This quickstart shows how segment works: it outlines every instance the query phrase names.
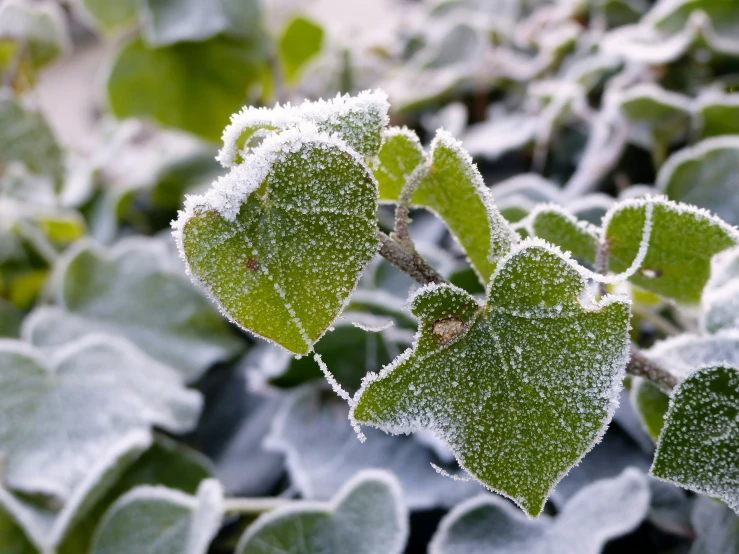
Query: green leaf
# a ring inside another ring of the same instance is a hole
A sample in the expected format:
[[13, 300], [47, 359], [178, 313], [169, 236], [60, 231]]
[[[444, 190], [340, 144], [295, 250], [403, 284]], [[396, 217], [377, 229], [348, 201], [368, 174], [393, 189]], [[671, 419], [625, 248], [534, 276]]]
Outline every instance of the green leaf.
[[664, 424], [664, 417], [667, 412], [669, 405], [669, 396], [649, 381], [642, 379], [638, 379], [632, 382], [631, 397], [633, 406], [640, 418], [650, 436], [657, 441]]
[[532, 521], [525, 518], [503, 499], [492, 495], [479, 496], [461, 503], [443, 518], [429, 546], [429, 554], [546, 554], [565, 551], [569, 554], [599, 554], [609, 540], [628, 533], [637, 527], [646, 516], [649, 505], [649, 490], [645, 475], [635, 468], [629, 468], [616, 478], [599, 480], [581, 490], [569, 500], [557, 517], [546, 515]]
[[224, 167], [232, 167], [243, 162], [246, 155], [267, 136], [275, 132], [280, 132], [308, 124], [313, 125], [321, 132], [331, 135], [337, 135], [368, 162], [377, 155], [380, 149], [384, 130], [388, 122], [387, 114], [389, 106], [385, 92], [367, 90], [353, 97], [348, 95], [339, 95], [327, 101], [321, 100], [314, 102], [306, 101], [298, 107], [276, 105], [273, 109], [248, 107], [232, 116], [230, 124], [223, 133], [223, 146], [217, 157]]
[[0, 297], [0, 337], [5, 338], [18, 338], [20, 335], [20, 326], [23, 319], [23, 312], [15, 306], [4, 299]]
[[340, 313], [366, 265], [377, 250], [377, 191], [375, 181], [356, 153], [338, 138], [301, 129], [293, 129], [271, 136], [241, 165], [219, 180], [205, 196], [191, 196], [176, 225], [178, 243], [192, 275], [218, 303], [226, 315], [240, 326], [297, 354], [307, 354]]
[[240, 540], [235, 554], [311, 554], [319, 552], [327, 554], [402, 554], [408, 534], [408, 516], [399, 486], [391, 474], [379, 471], [364, 471], [347, 483], [330, 503], [308, 503], [280, 508], [259, 517], [247, 530]]
[[243, 347], [242, 342], [232, 334], [226, 323], [203, 295], [183, 277], [180, 263], [174, 259], [162, 241], [138, 237], [125, 240], [107, 251], [89, 242], [79, 243], [66, 254], [55, 277], [53, 290], [59, 307], [41, 307], [30, 314], [23, 326], [23, 337], [39, 347], [58, 346], [83, 335], [100, 331], [128, 338], [149, 355], [177, 370], [186, 381], [194, 381], [215, 363], [235, 356]]
[[507, 253], [515, 241], [512, 231], [498, 210], [476, 166], [461, 144], [445, 131], [440, 130], [432, 142], [427, 162], [416, 169], [412, 179], [418, 179], [418, 185], [412, 197], [413, 204], [428, 208], [443, 220], [462, 247], [482, 282], [487, 282], [499, 259]]
[[[609, 270], [616, 273], [624, 272], [631, 267], [639, 254], [646, 254], [638, 269], [628, 280], [646, 290], [681, 303], [694, 304], [700, 301], [703, 289], [709, 277], [711, 258], [716, 254], [737, 244], [737, 233], [735, 229], [707, 212], [688, 205], [675, 203], [658, 198], [628, 200], [615, 205], [603, 219], [604, 236], [609, 246]], [[649, 231], [646, 244], [644, 240], [645, 229]], [[650, 205], [652, 212], [651, 218], [647, 217]]]
[[676, 484], [693, 491], [721, 499], [739, 514], [739, 468], [736, 464], [736, 454], [739, 449], [739, 431], [736, 424], [739, 413], [739, 370], [730, 365], [720, 364], [699, 368], [688, 375], [673, 391], [664, 427], [660, 435], [654, 461], [650, 471], [653, 476]]
[[406, 181], [413, 171], [424, 159], [424, 152], [417, 134], [406, 127], [390, 127], [383, 133], [383, 141], [378, 156], [378, 161], [374, 170], [374, 174], [379, 186], [379, 195], [380, 201], [387, 201], [396, 202]]
[[110, 31], [135, 24], [138, 17], [138, 10], [139, 4], [138, 0], [118, 0], [114, 2], [107, 0], [81, 0], [81, 3], [85, 10], [94, 18], [95, 22], [107, 31]]
[[617, 404], [628, 353], [629, 302], [611, 295], [597, 302], [588, 297], [579, 266], [540, 239], [526, 239], [501, 261], [490, 281], [486, 306], [479, 305], [472, 296], [453, 286], [424, 286], [411, 300], [411, 309], [419, 320], [419, 334], [413, 349], [407, 351], [378, 375], [368, 375], [354, 400], [351, 416], [356, 423], [366, 423], [392, 433], [405, 433], [428, 427], [449, 445], [461, 466], [484, 485], [512, 499], [531, 517], [538, 515], [555, 484], [600, 440]]
[[231, 114], [246, 101], [249, 88], [259, 80], [264, 60], [263, 48], [256, 42], [239, 40], [220, 35], [203, 42], [183, 42], [160, 48], [149, 49], [141, 39], [131, 42], [118, 55], [108, 78], [107, 89], [111, 109], [118, 118], [135, 117], [150, 118], [165, 126], [178, 128], [212, 141], [217, 141]]
[[673, 373], [681, 377], [686, 375], [698, 366], [707, 365], [713, 365], [724, 362], [734, 365], [739, 365], [739, 330], [723, 330], [713, 335], [698, 335], [686, 333], [658, 342], [645, 352], [647, 356], [668, 368]]
[[299, 78], [303, 68], [306, 63], [320, 53], [323, 45], [324, 31], [322, 27], [313, 21], [298, 15], [287, 24], [279, 40], [279, 54], [282, 68], [287, 82], [293, 85]]
[[[304, 498], [311, 500], [329, 500], [344, 483], [361, 471], [374, 468], [392, 472], [400, 482], [406, 504], [413, 510], [429, 510], [437, 508], [448, 508], [482, 490], [476, 482], [460, 482], [440, 477], [431, 464], [448, 467], [447, 460], [435, 455], [418, 437], [393, 437], [374, 429], [365, 429], [367, 442], [360, 443], [351, 427], [346, 424], [349, 408], [346, 403], [328, 390], [315, 387], [306, 387], [296, 391], [284, 400], [273, 420], [272, 426], [264, 442], [269, 449], [284, 455], [290, 480]], [[449, 468], [449, 473], [455, 474], [457, 470]]]
[[697, 105], [695, 110], [700, 121], [700, 138], [703, 139], [723, 135], [734, 135], [739, 134], [739, 99], [736, 94], [726, 94], [708, 93], [699, 97], [696, 102]]
[[108, 510], [97, 531], [90, 554], [118, 554], [122, 552], [158, 552], [170, 554], [205, 554], [210, 543], [219, 529], [223, 512], [223, 500], [221, 487], [216, 480], [206, 480], [200, 486], [194, 497], [172, 489], [147, 486], [138, 487], [123, 496]]
[[695, 534], [695, 539], [691, 545], [690, 554], [739, 554], [739, 519], [733, 511], [722, 503], [709, 498], [699, 496], [696, 500], [691, 520]]
[[255, 38], [259, 32], [261, 23], [260, 4], [257, 0], [216, 0], [204, 3], [200, 0], [142, 0], [141, 5], [142, 13], [141, 18], [144, 23], [144, 35], [148, 43], [153, 46], [165, 46], [180, 42], [190, 42], [203, 41], [221, 33], [233, 38]]
[[731, 249], [718, 254], [712, 259], [711, 272], [711, 277], [705, 288], [701, 302], [701, 327], [705, 332], [713, 333], [727, 329], [739, 329], [739, 249]]
[[579, 220], [569, 212], [555, 205], [544, 205], [536, 208], [530, 216], [529, 225], [531, 235], [539, 237], [564, 249], [571, 252], [576, 259], [585, 261], [594, 264], [597, 256], [599, 245], [598, 229], [591, 224]]
[[733, 226], [739, 224], [739, 189], [736, 182], [736, 176], [739, 171], [739, 136], [727, 136], [704, 140], [696, 145], [678, 152], [669, 158], [658, 174], [656, 186], [672, 200], [696, 205], [709, 210]]
[[[73, 541], [78, 534], [79, 524], [87, 519], [95, 516], [94, 512], [99, 498], [107, 494], [117, 479], [151, 443], [151, 437], [148, 431], [137, 430], [124, 437], [86, 468], [85, 478], [75, 488], [72, 495], [58, 510], [15, 495], [10, 491], [0, 487], [0, 521], [15, 522], [15, 532], [9, 539], [22, 543], [19, 536], [25, 536], [33, 547], [29, 552], [44, 554], [78, 554], [87, 548], [69, 549], [68, 544], [79, 545]], [[0, 534], [0, 546], [4, 544], [5, 534]]]
[[0, 7], [0, 49], [12, 45], [10, 60], [0, 60], [0, 68], [5, 70], [13, 66], [13, 57], [20, 55], [21, 60], [17, 69], [21, 72], [29, 68], [31, 73], [28, 77], [32, 79], [35, 71], [55, 60], [69, 50], [70, 42], [63, 13], [55, 2], [41, 2], [30, 4], [15, 0], [6, 0]]
[[16, 99], [3, 93], [0, 97], [0, 163], [22, 162], [31, 172], [52, 177], [57, 184], [61, 183], [64, 175], [63, 155], [51, 129], [41, 113], [29, 111]]
[[174, 370], [151, 359], [129, 342], [117, 337], [90, 335], [46, 355], [20, 341], [0, 340], [0, 375], [3, 385], [0, 389], [0, 449], [5, 461], [5, 481], [9, 487], [25, 492], [51, 495], [67, 500], [93, 464], [124, 436], [135, 430], [149, 430], [154, 424], [175, 433], [189, 431], [197, 421], [201, 406], [200, 393], [185, 389], [179, 376]]

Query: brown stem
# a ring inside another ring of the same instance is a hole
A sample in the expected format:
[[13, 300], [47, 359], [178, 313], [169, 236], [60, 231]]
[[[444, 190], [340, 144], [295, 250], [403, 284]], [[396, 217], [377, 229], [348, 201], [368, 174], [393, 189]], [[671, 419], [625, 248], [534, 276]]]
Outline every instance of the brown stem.
[[378, 234], [380, 245], [379, 253], [390, 262], [422, 285], [433, 283], [446, 283], [445, 279], [435, 270], [416, 252], [415, 248], [411, 251], [407, 250], [404, 246], [381, 231]]
[[413, 195], [423, 179], [427, 174], [429, 169], [426, 163], [421, 162], [408, 177], [401, 190], [395, 210], [394, 237], [400, 244], [410, 251], [415, 251], [415, 246], [409, 234], [410, 213], [410, 207]]
[[665, 392], [669, 393], [679, 384], [679, 379], [673, 374], [656, 363], [646, 358], [636, 345], [631, 345], [631, 355], [629, 363], [627, 367], [627, 373], [644, 378], [656, 385]]

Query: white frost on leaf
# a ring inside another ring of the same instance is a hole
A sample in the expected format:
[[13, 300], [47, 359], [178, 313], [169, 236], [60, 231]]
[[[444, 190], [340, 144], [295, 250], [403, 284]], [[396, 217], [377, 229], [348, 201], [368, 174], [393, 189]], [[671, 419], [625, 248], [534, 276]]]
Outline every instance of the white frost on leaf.
[[711, 335], [699, 335], [686, 333], [660, 341], [643, 352], [647, 357], [659, 363], [679, 377], [684, 377], [697, 367], [712, 364], [727, 363], [739, 367], [739, 329], [727, 329]]
[[701, 301], [701, 328], [703, 332], [713, 333], [725, 329], [739, 329], [739, 247], [719, 253], [713, 257], [711, 263], [711, 277], [705, 287]]

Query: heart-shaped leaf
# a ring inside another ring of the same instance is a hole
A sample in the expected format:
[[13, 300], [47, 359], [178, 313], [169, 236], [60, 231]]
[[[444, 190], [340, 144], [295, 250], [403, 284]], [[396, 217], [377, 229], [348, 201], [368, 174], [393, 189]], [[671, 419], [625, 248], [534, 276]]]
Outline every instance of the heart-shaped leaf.
[[576, 258], [593, 264], [596, 260], [599, 244], [598, 228], [587, 222], [580, 221], [569, 212], [555, 205], [545, 205], [536, 207], [527, 220], [531, 235], [539, 237], [568, 251]]
[[179, 376], [174, 370], [151, 359], [125, 339], [101, 335], [89, 335], [49, 354], [41, 352], [20, 341], [0, 340], [0, 447], [5, 461], [5, 481], [9, 487], [25, 492], [37, 492], [67, 499], [97, 460], [133, 430], [149, 430], [154, 424], [173, 432], [185, 432], [193, 427], [200, 412], [201, 400], [199, 393], [185, 389]]
[[99, 526], [89, 554], [118, 554], [122, 552], [160, 552], [170, 554], [205, 554], [220, 525], [223, 512], [223, 499], [221, 486], [214, 480], [204, 480], [193, 497], [176, 490], [161, 487], [141, 486], [130, 491], [113, 504], [104, 517]]
[[649, 505], [649, 490], [646, 477], [638, 470], [629, 468], [616, 478], [600, 480], [584, 488], [569, 500], [557, 517], [545, 515], [534, 521], [527, 520], [506, 501], [493, 495], [478, 496], [462, 503], [443, 518], [429, 548], [429, 554], [544, 554], [564, 552], [571, 554], [599, 554], [607, 541], [633, 530], [645, 518]]
[[59, 346], [88, 333], [104, 332], [128, 338], [148, 354], [178, 370], [186, 381], [195, 380], [215, 362], [233, 357], [243, 348], [241, 341], [230, 331], [227, 324], [203, 295], [183, 277], [180, 264], [162, 241], [142, 238], [123, 240], [109, 251], [88, 242], [80, 242], [64, 256], [54, 282], [54, 291], [59, 307], [42, 307], [30, 314], [23, 325], [22, 336], [34, 344], [43, 347]]
[[728, 364], [701, 367], [689, 374], [672, 392], [669, 408], [659, 440], [651, 472], [653, 476], [677, 484], [690, 490], [718, 498], [727, 503], [735, 512], [739, 513], [739, 468], [736, 463], [739, 441], [739, 370]]
[[[639, 267], [628, 279], [640, 287], [664, 297], [688, 304], [699, 302], [704, 287], [709, 278], [711, 258], [716, 254], [737, 244], [737, 230], [704, 210], [658, 198], [626, 200], [615, 205], [603, 219], [604, 237], [608, 244], [609, 270], [618, 273], [628, 270], [640, 254], [645, 255]], [[645, 229], [650, 230], [645, 243]]]
[[530, 516], [538, 515], [556, 482], [600, 439], [616, 408], [628, 354], [629, 302], [609, 295], [597, 302], [588, 297], [579, 266], [540, 239], [526, 239], [501, 261], [490, 281], [486, 307], [465, 292], [452, 286], [425, 286], [411, 300], [411, 309], [419, 320], [419, 332], [413, 349], [407, 351], [379, 374], [367, 376], [355, 398], [351, 414], [354, 422], [366, 423], [392, 433], [406, 433], [427, 427], [449, 444], [461, 466], [484, 485], [513, 499]]
[[186, 211], [181, 213], [175, 234], [191, 274], [213, 297], [227, 316], [240, 326], [297, 354], [307, 354], [344, 307], [362, 272], [377, 250], [377, 185], [358, 155], [337, 138], [300, 128], [269, 136], [247, 161], [219, 180], [206, 195], [189, 198]]
[[415, 437], [392, 437], [374, 429], [365, 430], [367, 441], [363, 444], [358, 441], [351, 427], [346, 424], [349, 409], [344, 402], [331, 392], [313, 387], [298, 391], [285, 400], [274, 418], [271, 429], [264, 442], [268, 448], [284, 455], [291, 482], [305, 499], [325, 501], [331, 498], [345, 482], [362, 470], [377, 469], [391, 471], [400, 482], [406, 504], [412, 510], [428, 510], [436, 508], [450, 508], [460, 501], [480, 491], [481, 487], [475, 482], [462, 483], [439, 477], [430, 464], [446, 465]]
[[383, 91], [362, 91], [355, 97], [338, 95], [327, 101], [321, 100], [314, 102], [306, 101], [298, 107], [276, 105], [273, 109], [248, 107], [231, 117], [231, 123], [223, 133], [223, 146], [217, 158], [225, 167], [232, 167], [243, 162], [246, 156], [259, 141], [269, 134], [295, 128], [307, 124], [314, 125], [319, 131], [332, 135], [337, 135], [352, 149], [368, 161], [378, 154], [382, 140], [382, 133], [388, 122], [388, 107], [387, 96]]
[[406, 181], [413, 171], [424, 159], [425, 155], [419, 139], [416, 133], [406, 127], [390, 127], [383, 134], [383, 141], [378, 156], [378, 160], [374, 171], [374, 175], [378, 183], [380, 201], [396, 202]]
[[399, 554], [403, 552], [408, 534], [408, 516], [400, 489], [392, 474], [379, 471], [366, 471], [359, 474], [342, 488], [330, 503], [307, 502], [301, 505], [283, 507], [261, 516], [250, 526], [242, 537], [236, 550], [236, 554], [309, 554], [321, 552], [327, 554]]

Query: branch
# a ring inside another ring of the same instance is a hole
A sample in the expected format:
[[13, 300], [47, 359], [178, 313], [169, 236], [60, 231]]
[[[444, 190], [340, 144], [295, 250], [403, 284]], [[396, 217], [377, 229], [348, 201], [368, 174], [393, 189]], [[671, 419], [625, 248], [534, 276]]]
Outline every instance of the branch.
[[657, 386], [665, 392], [669, 393], [679, 384], [679, 379], [673, 374], [661, 366], [645, 357], [636, 345], [632, 344], [630, 360], [626, 370], [628, 374], [641, 377], [646, 379]]
[[398, 242], [379, 230], [378, 237], [380, 244], [379, 253], [390, 262], [422, 285], [433, 283], [446, 283], [445, 279], [420, 256], [414, 247], [411, 252]]
[[409, 224], [411, 220], [409, 213], [411, 202], [413, 195], [424, 178], [428, 174], [429, 168], [425, 162], [421, 162], [408, 177], [401, 190], [395, 210], [394, 237], [403, 247], [410, 251], [415, 251], [415, 246], [409, 234]]

